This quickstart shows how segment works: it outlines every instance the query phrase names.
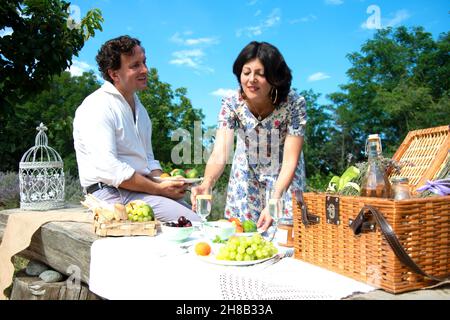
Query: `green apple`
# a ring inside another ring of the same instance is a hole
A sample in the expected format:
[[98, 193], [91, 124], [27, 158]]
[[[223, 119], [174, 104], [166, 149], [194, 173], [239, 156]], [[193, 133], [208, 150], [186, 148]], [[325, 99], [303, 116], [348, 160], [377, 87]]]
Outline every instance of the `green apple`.
[[199, 174], [197, 170], [197, 169], [194, 168], [186, 172], [186, 178], [193, 179], [198, 178]]
[[172, 177], [179, 176], [186, 177], [186, 175], [184, 171], [185, 170], [179, 169], [176, 169], [172, 170], [170, 174]]

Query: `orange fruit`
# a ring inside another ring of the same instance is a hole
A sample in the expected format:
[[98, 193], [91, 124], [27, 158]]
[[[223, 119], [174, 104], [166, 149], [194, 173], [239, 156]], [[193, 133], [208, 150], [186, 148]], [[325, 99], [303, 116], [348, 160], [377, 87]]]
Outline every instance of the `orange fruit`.
[[231, 222], [235, 222], [236, 226], [240, 226], [241, 225], [241, 221], [237, 218], [235, 217], [231, 217], [233, 218], [229, 218], [228, 221]]
[[195, 251], [197, 255], [204, 256], [208, 256], [211, 252], [211, 248], [209, 244], [205, 242], [200, 242], [195, 245]]
[[170, 177], [170, 174], [166, 173], [162, 173], [164, 174], [161, 174], [160, 178], [163, 178]]
[[234, 223], [236, 227], [236, 233], [242, 233], [244, 232], [241, 222], [238, 218], [234, 217], [230, 218], [229, 217], [228, 221]]

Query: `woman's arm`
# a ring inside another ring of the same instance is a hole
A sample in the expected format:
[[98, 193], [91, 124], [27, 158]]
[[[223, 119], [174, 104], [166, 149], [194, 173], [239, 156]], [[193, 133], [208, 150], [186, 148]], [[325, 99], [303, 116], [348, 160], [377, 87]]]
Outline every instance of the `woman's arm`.
[[232, 148], [234, 143], [234, 129], [228, 129], [224, 128], [217, 130], [215, 142], [213, 152], [208, 160], [204, 175], [205, 179], [202, 184], [212, 187], [216, 181], [220, 178], [226, 164]]
[[[283, 161], [279, 176], [275, 184], [274, 194], [273, 197], [277, 198], [281, 197], [282, 193], [287, 190], [292, 181], [295, 174], [296, 167], [297, 167], [303, 144], [304, 139], [303, 136], [294, 136], [288, 135], [286, 138], [283, 153]], [[269, 213], [267, 206], [261, 213], [257, 223], [257, 227], [262, 231], [264, 231], [268, 229], [272, 223], [272, 218]]]
[[275, 185], [274, 195], [276, 199], [281, 196], [282, 192], [287, 190], [293, 179], [302, 149], [304, 138], [301, 136], [294, 136], [288, 135], [286, 138], [283, 153], [283, 160], [281, 170]]

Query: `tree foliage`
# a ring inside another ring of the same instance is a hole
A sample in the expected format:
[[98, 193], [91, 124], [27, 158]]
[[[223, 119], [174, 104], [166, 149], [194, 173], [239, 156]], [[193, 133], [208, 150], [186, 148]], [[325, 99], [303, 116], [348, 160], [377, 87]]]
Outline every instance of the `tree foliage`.
[[[69, 72], [64, 72], [59, 76], [55, 77], [48, 88], [22, 104], [17, 105], [13, 116], [3, 129], [8, 135], [0, 138], [0, 171], [16, 170], [21, 157], [25, 151], [34, 145], [34, 139], [37, 133], [35, 128], [42, 122], [49, 128], [47, 133], [49, 140], [49, 145], [55, 149], [63, 158], [66, 170], [73, 174], [77, 174], [77, 168], [72, 136], [74, 115], [77, 108], [87, 96], [96, 90], [100, 85], [92, 71], [81, 76], [71, 76]], [[149, 73], [148, 88], [140, 93], [140, 99], [147, 110], [152, 120], [153, 129], [152, 134], [152, 141], [155, 157], [170, 166], [172, 147], [180, 142], [171, 140], [172, 133], [178, 128], [183, 128], [193, 134], [193, 121], [202, 121], [203, 117], [201, 110], [193, 108], [191, 101], [186, 96], [186, 88], [180, 88], [173, 90], [169, 84], [160, 81], [156, 69], [151, 69]], [[199, 167], [200, 171], [203, 172], [203, 167]]]
[[335, 120], [340, 132], [335, 138], [341, 149], [340, 170], [344, 170], [346, 154], [353, 154], [358, 159], [362, 159], [366, 136], [373, 133], [381, 133], [387, 156], [392, 154], [410, 130], [450, 124], [449, 82], [450, 74], [450, 62], [448, 53], [450, 48], [450, 33], [444, 33], [436, 40], [421, 27], [415, 27], [409, 30], [403, 26], [396, 29], [389, 28], [381, 30], [361, 47], [360, 51], [347, 55], [353, 66], [348, 70], [349, 83], [341, 86], [342, 92], [333, 93], [329, 97], [335, 103], [336, 116]]
[[171, 141], [172, 133], [180, 127], [190, 132], [192, 147], [191, 154], [193, 154], [194, 143], [203, 143], [200, 141], [194, 141], [194, 122], [202, 123], [204, 116], [200, 109], [193, 108], [191, 101], [186, 96], [187, 92], [186, 88], [179, 88], [172, 90], [171, 85], [167, 83], [160, 81], [156, 68], [151, 68], [149, 72], [147, 89], [139, 93], [140, 100], [147, 110], [152, 121], [153, 130], [152, 133], [152, 143], [155, 155], [155, 158], [166, 163], [170, 163], [172, 148], [180, 142], [178, 141]]
[[76, 163], [74, 151], [72, 134], [73, 120], [76, 108], [81, 104], [85, 97], [97, 89], [99, 85], [93, 72], [85, 73], [81, 76], [72, 77], [69, 72], [64, 72], [59, 76], [55, 77], [47, 89], [36, 95], [25, 103], [16, 105], [14, 114], [2, 130], [7, 134], [0, 137], [0, 148], [1, 152], [0, 157], [0, 171], [17, 170], [20, 159], [24, 152], [34, 145], [34, 140], [37, 133], [36, 128], [42, 121], [49, 129], [47, 132], [50, 146], [54, 148], [63, 158], [66, 169], [74, 174], [76, 173]]
[[0, 30], [11, 31], [0, 37], [0, 106], [7, 111], [12, 112], [12, 107], [18, 102], [23, 102], [26, 98], [34, 95], [47, 87], [53, 75], [58, 75], [72, 64], [72, 56], [77, 56], [87, 39], [95, 34], [95, 30], [102, 30], [101, 25], [103, 19], [98, 9], [90, 10], [78, 26], [73, 24], [68, 11], [70, 3], [60, 0], [3, 0], [0, 5]]

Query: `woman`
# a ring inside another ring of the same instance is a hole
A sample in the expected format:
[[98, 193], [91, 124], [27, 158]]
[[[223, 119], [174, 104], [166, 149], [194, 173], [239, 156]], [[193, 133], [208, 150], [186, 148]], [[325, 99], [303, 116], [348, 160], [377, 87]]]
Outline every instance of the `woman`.
[[214, 148], [206, 167], [204, 180], [200, 186], [193, 188], [191, 197], [194, 211], [196, 206], [194, 201], [197, 194], [203, 194], [212, 187], [222, 173], [233, 146], [235, 129], [237, 132], [237, 144], [233, 160], [228, 187], [225, 218], [238, 217], [241, 221], [249, 219], [257, 222], [257, 227], [264, 231], [273, 223], [266, 205], [266, 189], [273, 189], [273, 198], [283, 197], [285, 201], [285, 214], [292, 215], [292, 191], [304, 189], [305, 179], [302, 149], [306, 121], [305, 100], [290, 89], [292, 77], [291, 72], [279, 50], [271, 44], [264, 42], [251, 42], [240, 53], [233, 65], [233, 71], [241, 87], [236, 93], [222, 100], [222, 108], [220, 112]]

